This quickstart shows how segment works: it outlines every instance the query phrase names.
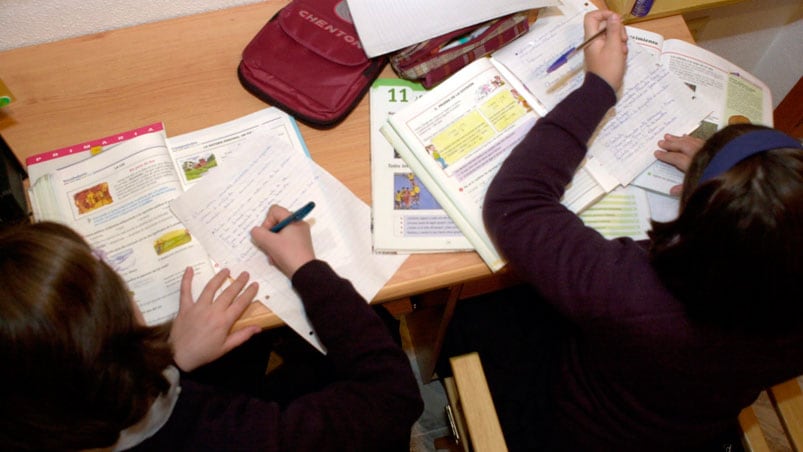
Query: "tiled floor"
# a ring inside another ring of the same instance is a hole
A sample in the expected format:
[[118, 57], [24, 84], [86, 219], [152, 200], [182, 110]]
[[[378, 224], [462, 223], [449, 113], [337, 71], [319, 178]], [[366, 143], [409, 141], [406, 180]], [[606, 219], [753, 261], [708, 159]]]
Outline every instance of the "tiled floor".
[[413, 427], [410, 449], [411, 452], [432, 452], [436, 450], [434, 445], [435, 439], [449, 435], [444, 409], [447, 399], [442, 384], [436, 380], [426, 384], [422, 383], [417, 363], [408, 333], [403, 319], [401, 323], [402, 343], [405, 351], [410, 359], [414, 372], [418, 381], [425, 407], [422, 415]]

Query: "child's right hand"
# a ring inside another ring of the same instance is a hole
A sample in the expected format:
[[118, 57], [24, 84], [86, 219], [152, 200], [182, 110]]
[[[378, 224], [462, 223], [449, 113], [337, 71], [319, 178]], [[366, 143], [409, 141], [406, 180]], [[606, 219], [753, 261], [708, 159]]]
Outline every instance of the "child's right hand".
[[275, 205], [270, 208], [262, 225], [251, 229], [251, 236], [253, 241], [270, 259], [273, 264], [289, 278], [303, 265], [315, 259], [309, 224], [304, 221], [297, 221], [290, 224], [277, 233], [271, 232], [271, 227], [289, 216], [291, 212], [283, 207]]
[[596, 10], [586, 14], [584, 21], [585, 37], [592, 36], [604, 27], [606, 31], [604, 35], [591, 41], [585, 49], [585, 60], [587, 70], [599, 76], [612, 87], [614, 91], [618, 91], [622, 84], [626, 66], [627, 52], [627, 35], [620, 16], [608, 10]]

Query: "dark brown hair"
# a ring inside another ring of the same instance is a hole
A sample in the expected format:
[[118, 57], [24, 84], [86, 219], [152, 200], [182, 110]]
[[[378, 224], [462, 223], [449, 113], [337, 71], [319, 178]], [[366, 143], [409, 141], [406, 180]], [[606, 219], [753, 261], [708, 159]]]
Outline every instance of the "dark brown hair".
[[122, 279], [107, 265], [95, 257], [81, 237], [65, 226], [47, 222], [16, 227], [0, 232], [0, 376], [0, 444], [12, 449], [51, 450], [73, 450], [111, 446], [116, 442], [120, 431], [141, 419], [157, 396], [168, 389], [170, 385], [161, 373], [172, 361], [172, 352], [167, 340], [166, 327], [152, 328], [137, 324], [131, 304], [131, 295]]
[[748, 157], [720, 175], [698, 185], [698, 181], [708, 163], [727, 142], [745, 133], [766, 128], [747, 124], [727, 126], [710, 138], [692, 160], [684, 182], [680, 213], [676, 220], [665, 223], [653, 222], [651, 234], [651, 259], [654, 267], [666, 285], [685, 305], [693, 318], [722, 326], [744, 329], [769, 329], [791, 327], [803, 318], [803, 166], [803, 153], [800, 149], [786, 148], [774, 149]]

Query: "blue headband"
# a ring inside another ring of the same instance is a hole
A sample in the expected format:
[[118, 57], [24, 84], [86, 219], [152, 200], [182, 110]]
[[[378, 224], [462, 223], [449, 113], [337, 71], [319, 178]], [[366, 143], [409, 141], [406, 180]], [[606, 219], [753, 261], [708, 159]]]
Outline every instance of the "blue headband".
[[770, 150], [780, 148], [792, 148], [803, 149], [801, 142], [779, 131], [767, 129], [769, 130], [756, 130], [739, 136], [726, 143], [708, 164], [699, 180], [698, 185], [725, 172], [743, 160], [753, 155]]

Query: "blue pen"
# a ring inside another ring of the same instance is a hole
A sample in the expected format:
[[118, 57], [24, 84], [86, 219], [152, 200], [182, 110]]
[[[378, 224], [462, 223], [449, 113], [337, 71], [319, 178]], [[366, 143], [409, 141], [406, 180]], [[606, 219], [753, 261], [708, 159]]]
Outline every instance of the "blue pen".
[[569, 58], [578, 53], [584, 48], [592, 41], [603, 34], [605, 31], [605, 27], [587, 39], [579, 45], [571, 48], [563, 54], [554, 62], [547, 68], [547, 73], [550, 73], [556, 70], [562, 66], [567, 62]]
[[271, 232], [278, 233], [285, 227], [294, 222], [303, 220], [311, 211], [315, 206], [315, 202], [310, 202], [305, 205], [296, 211], [290, 214], [289, 216], [270, 228]]

